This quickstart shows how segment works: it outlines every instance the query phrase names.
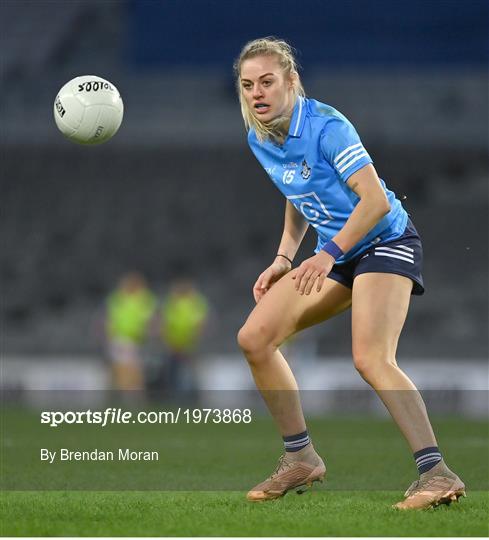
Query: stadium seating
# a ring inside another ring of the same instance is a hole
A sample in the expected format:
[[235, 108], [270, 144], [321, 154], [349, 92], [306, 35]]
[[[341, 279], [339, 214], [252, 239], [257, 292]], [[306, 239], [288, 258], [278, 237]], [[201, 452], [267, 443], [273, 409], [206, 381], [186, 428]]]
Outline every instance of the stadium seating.
[[[94, 346], [79, 327], [88, 328], [88, 321], [122, 272], [135, 268], [143, 271], [160, 292], [180, 273], [190, 275], [205, 287], [223, 325], [212, 346], [234, 348], [234, 333], [251, 305], [251, 283], [276, 250], [283, 218], [283, 200], [245, 147], [214, 148], [136, 148], [122, 152], [113, 146], [87, 149], [67, 144], [60, 160], [59, 147], [10, 147], [4, 160], [1, 266], [4, 289], [3, 315], [6, 331], [6, 346], [23, 347], [30, 339], [25, 325], [35, 325], [59, 319], [63, 327], [71, 325], [73, 330], [60, 333], [59, 347], [75, 347], [84, 352]], [[452, 351], [470, 338], [472, 350], [483, 351], [484, 295], [484, 236], [488, 231], [481, 224], [487, 223], [483, 195], [486, 186], [483, 174], [484, 157], [475, 152], [468, 157], [466, 151], [447, 162], [444, 152], [422, 157], [418, 150], [416, 166], [407, 164], [415, 157], [406, 149], [370, 149], [389, 184], [403, 197], [424, 240], [426, 256], [425, 273], [428, 292], [425, 300], [413, 300], [412, 324], [433, 350]], [[301, 252], [303, 258], [312, 248], [315, 240], [309, 235]], [[342, 351], [349, 346], [343, 329]], [[464, 187], [464, 199], [457, 199], [461, 183]], [[21, 344], [12, 338], [22, 334]], [[48, 340], [46, 347], [55, 345]]]

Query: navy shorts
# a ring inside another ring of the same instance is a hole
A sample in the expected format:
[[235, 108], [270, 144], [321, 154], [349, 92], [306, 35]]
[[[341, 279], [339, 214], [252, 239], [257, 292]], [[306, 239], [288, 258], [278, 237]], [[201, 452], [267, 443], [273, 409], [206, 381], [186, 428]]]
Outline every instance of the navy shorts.
[[424, 292], [424, 286], [421, 271], [422, 271], [423, 253], [421, 240], [412, 222], [409, 218], [404, 234], [396, 239], [386, 242], [380, 242], [346, 263], [334, 265], [328, 277], [352, 289], [354, 278], [360, 274], [373, 272], [398, 274], [410, 278], [413, 282], [412, 294], [421, 296]]

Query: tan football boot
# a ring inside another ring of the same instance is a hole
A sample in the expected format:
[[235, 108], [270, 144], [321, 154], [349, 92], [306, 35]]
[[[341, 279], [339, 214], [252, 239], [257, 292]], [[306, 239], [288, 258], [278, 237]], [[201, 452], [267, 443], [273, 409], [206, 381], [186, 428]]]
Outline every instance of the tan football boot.
[[461, 496], [466, 496], [465, 491], [465, 486], [458, 476], [450, 471], [443, 460], [425, 473], [421, 474], [419, 480], [413, 482], [404, 495], [406, 500], [400, 502], [392, 507], [402, 510], [409, 510], [433, 508], [442, 504], [449, 504], [452, 502], [457, 502]]
[[250, 490], [247, 495], [247, 500], [255, 502], [275, 499], [284, 496], [290, 489], [297, 489], [297, 493], [301, 494], [316, 481], [323, 482], [326, 472], [326, 468], [322, 460], [311, 445], [296, 453], [287, 453], [281, 456], [276, 469], [271, 476]]

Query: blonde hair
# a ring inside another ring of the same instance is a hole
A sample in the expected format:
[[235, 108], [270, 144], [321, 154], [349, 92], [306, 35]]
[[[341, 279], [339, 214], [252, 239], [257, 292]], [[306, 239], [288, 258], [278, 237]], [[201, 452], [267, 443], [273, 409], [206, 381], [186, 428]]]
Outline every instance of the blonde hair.
[[277, 138], [277, 127], [285, 120], [281, 118], [276, 119], [266, 124], [255, 117], [247, 104], [243, 94], [243, 88], [241, 84], [241, 68], [244, 61], [248, 59], [260, 56], [275, 56], [286, 77], [293, 77], [294, 83], [292, 88], [294, 101], [300, 96], [304, 97], [305, 93], [298, 74], [298, 66], [294, 55], [294, 51], [290, 45], [283, 40], [271, 36], [253, 40], [247, 43], [243, 48], [233, 67], [236, 78], [236, 82], [242, 114], [247, 132], [251, 127], [255, 130], [257, 138], [261, 142], [268, 138]]

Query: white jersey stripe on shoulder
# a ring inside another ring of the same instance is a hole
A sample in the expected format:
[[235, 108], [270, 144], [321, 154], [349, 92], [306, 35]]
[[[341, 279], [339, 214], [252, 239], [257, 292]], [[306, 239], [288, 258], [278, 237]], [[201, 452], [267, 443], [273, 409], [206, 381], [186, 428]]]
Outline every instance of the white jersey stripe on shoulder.
[[362, 151], [364, 152], [360, 154], [354, 158], [345, 165], [340, 169], [339, 170], [340, 173], [343, 173], [345, 171], [352, 165], [356, 162], [363, 157], [367, 156], [368, 158], [368, 155], [366, 151]]
[[334, 160], [335, 164], [336, 163], [347, 153], [352, 150], [361, 146], [362, 146], [362, 143], [358, 143], [354, 145], [348, 147], [339, 154], [338, 154]]
[[402, 260], [411, 264], [414, 264], [414, 261], [408, 258], [391, 253], [385, 252], [377, 252], [376, 250], [375, 255], [376, 256], [381, 256], [393, 258], [397, 259]]
[[403, 245], [397, 245], [396, 248], [404, 250], [411, 252], [414, 252], [414, 249]]
[[303, 101], [302, 97], [299, 96], [299, 110], [296, 123], [293, 134], [293, 136], [296, 136], [297, 135], [302, 115]]
[[366, 152], [365, 148], [363, 146], [358, 149], [351, 152], [339, 162], [336, 165], [336, 167], [341, 167], [352, 157], [362, 152]]
[[377, 251], [383, 251], [395, 253], [406, 257], [411, 259], [415, 258], [413, 253], [406, 252], [402, 250], [392, 248], [384, 246], [375, 247], [376, 252]]

